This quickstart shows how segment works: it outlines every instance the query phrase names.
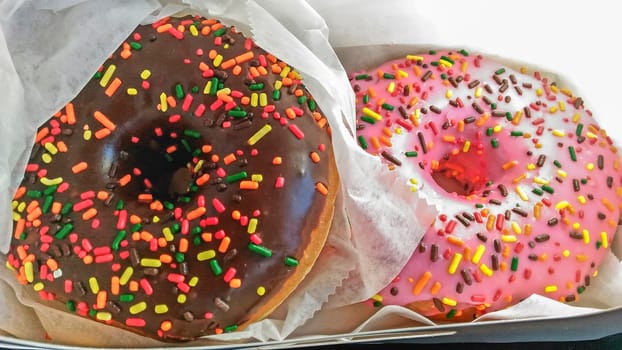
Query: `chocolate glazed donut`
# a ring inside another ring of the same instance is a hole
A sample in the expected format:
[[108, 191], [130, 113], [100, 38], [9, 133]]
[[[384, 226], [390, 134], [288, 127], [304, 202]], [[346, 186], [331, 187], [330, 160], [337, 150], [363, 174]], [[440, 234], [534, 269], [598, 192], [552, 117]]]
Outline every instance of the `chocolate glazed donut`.
[[50, 304], [94, 320], [165, 340], [183, 340], [237, 330], [266, 316], [290, 294], [308, 272], [323, 246], [331, 223], [338, 183], [327, 122], [293, 68], [256, 46], [251, 40], [215, 20], [190, 17], [179, 19], [168, 18], [147, 26], [140, 26], [105, 63], [74, 100], [39, 128], [26, 173], [14, 199], [14, 237], [7, 265], [16, 272], [18, 279]]

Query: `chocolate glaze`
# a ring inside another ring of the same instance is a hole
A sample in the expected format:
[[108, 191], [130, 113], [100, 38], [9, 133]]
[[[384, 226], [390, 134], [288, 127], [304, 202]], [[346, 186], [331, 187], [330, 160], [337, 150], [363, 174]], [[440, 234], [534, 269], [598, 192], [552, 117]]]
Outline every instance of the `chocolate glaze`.
[[[131, 58], [122, 59], [123, 46], [116, 50], [73, 101], [77, 123], [70, 125], [57, 115], [39, 129], [54, 129], [54, 123], [60, 121], [60, 133], [34, 147], [30, 162], [47, 171], [44, 176], [51, 180], [60, 176], [70, 186], [65, 192], [52, 192], [54, 202], [76, 204], [83, 201], [79, 196], [88, 191], [108, 193], [107, 199], [91, 198], [98, 215], [85, 221], [82, 216], [89, 208], [56, 215], [49, 210], [40, 217], [41, 224], [36, 229], [28, 219], [25, 231], [13, 241], [9, 262], [24, 276], [24, 259], [20, 258], [19, 248], [35, 255], [33, 285], [43, 282], [42, 297], [78, 306], [78, 313], [91, 319], [106, 318], [100, 312], [111, 313], [111, 323], [150, 336], [171, 339], [190, 339], [203, 335], [233, 330], [247, 320], [278, 291], [296, 268], [283, 263], [288, 256], [300, 260], [325, 207], [333, 204], [315, 188], [318, 182], [333, 192], [336, 184], [328, 182], [332, 156], [329, 135], [316, 119], [308, 103], [312, 98], [296, 78], [297, 89], [283, 86], [279, 102], [273, 99], [274, 84], [284, 78], [272, 72], [272, 63], [264, 50], [253, 46], [254, 58], [241, 64], [241, 74], [215, 67], [208, 53], [213, 49], [224, 57], [223, 62], [247, 52], [245, 38], [230, 28], [212, 30], [208, 36], [202, 34], [202, 19], [171, 19], [174, 28], [183, 23], [186, 30], [181, 41], [170, 30], [159, 34], [153, 26], [141, 26], [126, 40], [126, 54], [130, 43]], [[248, 115], [244, 119], [228, 116], [224, 106], [213, 112], [209, 109], [218, 96], [202, 93], [206, 83], [215, 77], [202, 77], [199, 62], [205, 62], [224, 86], [250, 97], [252, 93], [266, 93], [268, 101], [287, 123], [283, 124], [261, 106], [242, 105], [239, 98], [233, 98]], [[121, 199], [128, 214], [126, 237], [117, 250], [111, 248], [112, 262], [84, 264], [83, 255], [94, 256], [95, 247], [114, 247]], [[234, 210], [251, 220], [259, 212], [256, 232], [273, 256], [266, 257], [250, 250], [248, 226], [232, 218]], [[121, 275], [130, 266], [134, 269], [130, 281], [120, 287], [120, 294], [133, 295], [130, 303], [111, 292], [111, 277]], [[183, 221], [174, 214], [181, 209], [181, 219], [197, 207], [200, 195], [205, 197], [205, 214], [189, 223], [189, 232], [183, 232]], [[226, 177], [246, 171], [245, 182], [257, 173], [263, 176], [257, 190], [240, 190], [240, 182]], [[43, 173], [27, 172], [21, 185], [29, 191], [45, 191], [48, 187], [39, 182]], [[95, 110], [102, 113], [117, 127], [107, 136], [99, 140], [93, 135], [104, 126], [94, 116]], [[154, 200], [171, 203], [176, 209], [151, 210], [150, 203], [137, 202], [137, 195], [151, 193]], [[46, 142], [58, 145], [59, 140], [65, 143], [68, 151], [53, 154], [48, 165], [42, 159]], [[146, 232], [162, 243], [165, 239], [164, 228], [172, 229], [174, 238], [162, 247], [143, 240], [132, 240]], [[97, 310], [97, 296], [90, 283], [90, 277], [96, 277], [100, 291], [107, 291], [106, 305]], [[169, 254], [174, 261], [156, 266], [141, 266], [141, 259], [160, 259], [162, 254]], [[222, 278], [231, 267], [237, 270], [234, 277], [241, 279], [241, 288], [233, 288]], [[252, 147], [246, 141], [266, 124], [273, 128]], [[29, 192], [16, 200], [28, 204], [35, 200], [43, 208], [46, 198]], [[40, 276], [48, 260], [54, 259], [63, 273], [57, 278], [51, 270]], [[262, 55], [267, 59], [266, 73], [251, 80], [250, 71], [261, 66]], [[222, 239], [216, 238], [221, 229], [232, 241], [224, 253], [218, 251]], [[109, 98], [104, 92], [115, 77], [122, 80], [120, 87]], [[164, 113], [160, 104], [161, 92], [176, 99], [176, 107], [169, 103]], [[116, 68], [106, 87], [101, 87], [102, 76], [113, 63]], [[210, 174], [210, 180], [195, 191], [192, 186], [202, 174]], [[185, 275], [184, 286], [167, 280], [170, 273]], [[286, 108], [299, 107], [303, 114], [292, 119], [286, 117]], [[215, 258], [198, 262], [197, 254], [214, 249]], [[80, 162], [87, 162], [89, 168], [75, 175], [70, 168]], [[125, 326], [127, 318], [145, 319], [145, 326]], [[218, 217], [218, 225], [200, 226], [200, 221], [209, 217]], [[129, 308], [142, 302], [147, 303], [144, 311], [132, 315]], [[216, 277], [210, 266], [211, 260], [217, 260], [223, 272]], [[190, 108], [184, 112], [182, 105], [187, 94], [194, 96]], [[62, 238], [54, 237], [68, 224], [73, 225], [70, 233]], [[190, 242], [187, 252], [181, 254], [179, 242], [184, 237]], [[167, 304], [168, 312], [156, 315], [154, 307], [159, 304]], [[305, 134], [301, 140], [289, 129], [294, 124]], [[226, 209], [220, 214], [212, 202], [216, 197]], [[192, 277], [198, 277], [198, 284], [183, 293]], [[199, 118], [194, 113], [201, 102], [207, 109]], [[66, 279], [73, 282], [73, 292], [64, 293]], [[200, 240], [203, 233], [213, 233], [211, 243]], [[274, 188], [278, 177], [284, 177], [284, 188]], [[249, 85], [264, 83], [261, 91], [251, 91]], [[310, 152], [317, 152], [321, 160], [316, 164], [310, 157]], [[83, 135], [86, 128], [92, 131], [91, 140], [85, 141]], [[145, 279], [152, 288], [151, 296], [141, 284]], [[235, 160], [226, 165], [223, 158], [235, 153]], [[199, 31], [196, 37], [188, 30], [192, 22]], [[160, 326], [168, 320], [172, 329], [163, 331]], [[141, 220], [140, 225], [131, 224], [131, 214]], [[204, 144], [213, 147], [209, 153], [200, 152]], [[140, 75], [147, 68], [152, 74], [144, 80]], [[282, 165], [272, 165], [275, 157], [282, 157]], [[131, 175], [131, 181], [123, 187], [123, 176]], [[127, 88], [137, 89], [137, 95], [128, 95]], [[99, 228], [91, 228], [94, 219], [100, 220]], [[183, 303], [177, 302], [180, 293], [188, 299]], [[48, 242], [40, 234], [44, 227], [47, 231]], [[180, 114], [180, 120], [172, 123], [169, 118]], [[265, 296], [259, 296], [257, 289], [265, 287]], [[183, 88], [183, 98], [175, 88], [178, 84]], [[153, 184], [151, 190], [146, 187], [145, 178]], [[130, 292], [131, 285], [136, 283], [139, 290]], [[166, 153], [170, 146], [176, 146], [174, 153]], [[302, 91], [302, 99], [295, 95], [296, 89]], [[148, 89], [141, 87], [145, 80], [150, 84]], [[65, 108], [58, 115], [65, 115], [70, 112]], [[187, 130], [200, 132], [191, 137]]]

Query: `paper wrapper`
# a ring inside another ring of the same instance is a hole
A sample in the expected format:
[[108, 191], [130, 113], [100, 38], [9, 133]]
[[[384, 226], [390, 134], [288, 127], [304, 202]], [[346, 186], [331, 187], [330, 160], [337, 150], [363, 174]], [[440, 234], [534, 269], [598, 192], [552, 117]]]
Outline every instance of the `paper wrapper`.
[[[428, 1], [394, 0], [389, 3], [370, 0], [344, 0], [338, 1], [307, 0], [325, 20], [330, 30], [330, 41], [348, 72], [372, 69], [386, 61], [438, 48], [461, 49], [494, 57], [512, 66], [525, 66], [542, 72], [584, 99], [596, 118], [618, 145], [622, 145], [622, 126], [617, 88], [622, 80], [622, 72], [601, 61], [605, 57], [618, 57], [621, 49], [609, 41], [608, 34], [622, 32], [622, 25], [608, 5], [571, 1], [526, 1], [507, 3], [488, 1]], [[582, 295], [580, 301], [570, 305], [535, 295], [508, 309], [487, 314], [474, 322], [490, 320], [510, 320], [540, 317], [571, 317], [622, 306], [622, 263], [622, 237], [618, 234], [611, 251], [601, 265], [598, 276]], [[421, 315], [401, 307], [393, 306], [385, 307], [375, 314], [368, 305], [359, 304], [341, 308], [332, 308], [330, 303], [294, 335], [310, 335], [323, 331], [322, 325], [342, 315], [352, 315], [332, 329], [330, 334], [348, 332], [434, 324]]]
[[[243, 331], [212, 337], [187, 345], [228, 344], [253, 340], [283, 339], [310, 318], [341, 285], [331, 305], [347, 305], [364, 300], [388, 283], [406, 261], [436, 214], [435, 210], [415, 195], [399, 196], [402, 179], [388, 171], [372, 157], [359, 149], [353, 138], [354, 100], [346, 74], [327, 39], [328, 30], [324, 22], [306, 2], [289, 0], [286, 7], [278, 0], [246, 1], [156, 1], [152, 0], [124, 1], [49, 0], [45, 1], [20, 1], [0, 4], [0, 65], [3, 81], [0, 102], [5, 108], [0, 130], [0, 192], [3, 197], [0, 224], [5, 233], [0, 236], [0, 251], [6, 252], [12, 231], [10, 199], [21, 178], [36, 127], [75, 96], [104, 60], [132, 31], [140, 23], [150, 23], [164, 16], [192, 13], [218, 18], [253, 38], [257, 44], [297, 69], [328, 119], [332, 129], [334, 153], [341, 178], [342, 190], [337, 203], [335, 218], [327, 244], [313, 270], [303, 283], [269, 319], [252, 325]], [[103, 347], [122, 346], [162, 346], [159, 342], [44, 307], [26, 297], [9, 272], [2, 270], [0, 274], [0, 302], [11, 306], [0, 310], [0, 330], [16, 337], [42, 341], [45, 331], [54, 343]]]

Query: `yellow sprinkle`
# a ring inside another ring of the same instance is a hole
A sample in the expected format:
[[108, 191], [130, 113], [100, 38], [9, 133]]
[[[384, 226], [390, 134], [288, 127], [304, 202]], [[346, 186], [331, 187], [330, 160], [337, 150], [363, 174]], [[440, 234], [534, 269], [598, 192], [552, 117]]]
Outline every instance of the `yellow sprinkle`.
[[558, 111], [558, 106], [552, 106], [549, 108], [549, 112], [551, 113], [554, 113]]
[[414, 55], [406, 55], [406, 59], [409, 60], [414, 60], [419, 61], [423, 60], [423, 57], [422, 56]]
[[261, 107], [265, 107], [268, 103], [268, 98], [266, 93], [260, 93], [259, 98], [259, 104]]
[[448, 273], [453, 274], [455, 273], [462, 259], [463, 255], [459, 253], [455, 253], [448, 268]]
[[280, 76], [284, 78], [287, 77], [291, 70], [291, 67], [287, 66], [285, 66], [282, 70], [280, 74]]
[[194, 24], [192, 24], [191, 26], [190, 24], [189, 30], [192, 36], [198, 36], [198, 30]]
[[47, 164], [49, 164], [52, 160], [52, 156], [48, 153], [43, 153], [41, 157], [43, 162]]
[[382, 116], [381, 115], [366, 107], [365, 106], [362, 110], [362, 113], [367, 116], [372, 118], [378, 121], [382, 120]]
[[199, 279], [199, 278], [195, 276], [193, 277], [189, 280], [188, 285], [192, 287], [196, 287], [197, 283], [198, 285]]
[[564, 171], [560, 169], [559, 170], [558, 168], [557, 173], [560, 177], [565, 178], [567, 177], [567, 173]]
[[166, 227], [162, 229], [162, 232], [166, 241], [169, 242], [170, 242], [174, 240], [174, 236], [170, 228]]
[[512, 243], [517, 241], [517, 237], [514, 235], [502, 235], [501, 237], [504, 242], [508, 243]]
[[497, 133], [501, 131], [502, 131], [503, 127], [499, 124], [498, 124], [494, 126], [493, 129], [494, 132]]
[[263, 175], [259, 174], [255, 174], [251, 175], [251, 180], [255, 182], [262, 182], [263, 180]]
[[24, 271], [26, 278], [26, 280], [30, 283], [32, 283], [34, 280], [34, 267], [32, 263], [32, 262], [29, 261], [24, 264]]
[[99, 284], [96, 278], [94, 277], [90, 277], [88, 281], [90, 289], [93, 294], [97, 294], [99, 291]]
[[152, 222], [154, 223], [158, 223], [160, 220], [161, 219], [157, 216], [153, 216], [152, 218]]
[[100, 82], [99, 81], [101, 87], [106, 87], [114, 72], [116, 68], [116, 66], [112, 64], [106, 69], [106, 70], [101, 79]]
[[135, 315], [144, 311], [147, 309], [147, 303], [143, 301], [133, 305], [129, 308], [129, 312], [134, 315]]
[[149, 70], [146, 69], [144, 70], [140, 73], [141, 80], [142, 79], [144, 80], [147, 79], [151, 76], [151, 72]]
[[416, 185], [418, 182], [418, 180], [414, 178], [410, 178], [409, 181], [410, 183]]
[[518, 125], [522, 117], [522, 111], [517, 111], [514, 115], [512, 119], [512, 124], [514, 125]]
[[464, 144], [463, 147], [462, 151], [466, 153], [467, 152], [469, 151], [471, 143], [468, 139]]
[[395, 90], [395, 84], [396, 83], [392, 82], [390, 83], [389, 83], [387, 87], [387, 91], [390, 93], [393, 93]]
[[544, 289], [545, 293], [549, 293], [556, 292], [558, 288], [557, 287], [556, 285], [548, 285], [547, 287], [546, 285]]
[[258, 103], [259, 95], [257, 93], [253, 93], [251, 94], [250, 105], [253, 107], [257, 107]]
[[516, 192], [523, 201], [528, 201], [529, 199], [525, 192], [524, 191], [521, 187], [522, 186], [516, 186], [515, 190]]
[[177, 298], [177, 302], [180, 304], [184, 304], [187, 300], [187, 296], [184, 294], [179, 294]]
[[167, 96], [164, 92], [160, 94], [160, 109], [162, 112], [166, 112], [168, 109]]
[[257, 295], [261, 296], [265, 295], [266, 290], [263, 286], [259, 286], [256, 291]]
[[555, 209], [557, 210], [561, 210], [566, 208], [570, 205], [568, 201], [560, 201], [555, 205]]
[[215, 251], [213, 250], [207, 250], [197, 254], [197, 260], [200, 261], [204, 261], [209, 260], [215, 257], [216, 255]]
[[138, 91], [137, 89], [133, 88], [128, 88], [127, 90], [127, 94], [132, 96], [137, 95]]
[[477, 87], [475, 91], [474, 95], [476, 98], [480, 98], [482, 95], [482, 89], [481, 87]]
[[213, 66], [215, 67], [219, 67], [223, 60], [223, 56], [219, 54], [214, 58], [213, 62]]
[[461, 72], [465, 73], [466, 72], [468, 67], [468, 64], [465, 60], [461, 66]]
[[486, 249], [485, 246], [480, 244], [477, 248], [472, 258], [472, 263], [477, 264], [478, 264]]
[[587, 229], [583, 229], [582, 232], [583, 236], [583, 240], [585, 244], [589, 244], [590, 242], [590, 235], [588, 230]]
[[38, 292], [44, 289], [45, 287], [45, 285], [41, 282], [37, 282], [37, 283], [33, 285], [33, 290]]
[[110, 321], [112, 318], [112, 314], [109, 312], [100, 311], [96, 313], [96, 319], [100, 321]]
[[452, 91], [453, 90], [447, 90], [445, 94], [445, 97], [449, 99], [451, 98], [453, 94]]
[[15, 212], [13, 212], [12, 215], [13, 221], [17, 222], [18, 221], [21, 219], [21, 215]]
[[549, 181], [541, 178], [539, 177], [534, 177], [534, 180], [533, 181], [538, 184], [543, 185], [549, 184]]
[[562, 251], [562, 255], [565, 257], [569, 257], [570, 255], [570, 251], [566, 249]]
[[453, 299], [451, 299], [447, 297], [443, 297], [441, 300], [442, 303], [449, 306], [453, 306], [452, 307], [457, 305], [457, 301]]
[[530, 170], [532, 170], [536, 169], [536, 165], [532, 163], [530, 163], [527, 165], [527, 169]]
[[154, 307], [155, 314], [163, 314], [168, 312], [168, 306], [165, 304], [159, 304]]
[[247, 144], [250, 146], [254, 145], [272, 130], [272, 127], [268, 124], [266, 124], [261, 128], [247, 140]]
[[582, 116], [578, 113], [575, 113], [573, 116], [572, 121], [575, 125], [576, 124], [580, 121], [581, 117]]
[[58, 153], [58, 149], [57, 148], [53, 143], [49, 142], [47, 142], [44, 146], [44, 147], [50, 154], [54, 155]]
[[161, 261], [158, 259], [142, 258], [140, 262], [141, 266], [146, 267], [154, 267], [156, 268], [161, 266]]
[[210, 79], [206, 84], [203, 91], [203, 94], [209, 94], [211, 89], [212, 82]]
[[61, 184], [63, 182], [63, 178], [62, 177], [58, 177], [51, 179], [50, 179], [46, 177], [42, 177], [40, 180], [41, 183], [46, 186], [52, 186]]
[[586, 203], [586, 199], [583, 195], [579, 195], [577, 198], [577, 199], [581, 204], [585, 204]]
[[129, 266], [124, 270], [124, 271], [121, 276], [119, 282], [120, 280], [120, 285], [125, 285], [128, 283], [134, 272], [133, 267]]
[[535, 90], [537, 91], [536, 92], [537, 96], [540, 96], [538, 97], [542, 96], [542, 90], [543, 89], [539, 88]]
[[512, 230], [517, 234], [521, 234], [522, 232], [520, 226], [517, 222], [513, 221], [511, 224]]
[[274, 84], [274, 88], [277, 90], [280, 90], [282, 86], [282, 81], [278, 80], [280, 81], [276, 81]]
[[564, 102], [563, 101], [559, 101], [558, 106], [559, 104], [559, 108], [562, 112], [566, 111], [566, 107]]
[[598, 137], [597, 135], [593, 133], [588, 131], [587, 133], [586, 131], [586, 137], [590, 139], [597, 139]]
[[399, 77], [405, 78], [409, 76], [408, 73], [402, 70], [398, 70], [397, 72]]
[[592, 171], [594, 169], [594, 165], [593, 163], [589, 163], [586, 165], [586, 169], [589, 171]]
[[204, 164], [204, 160], [202, 159], [198, 161], [194, 168], [194, 172], [197, 173], [201, 169]]
[[493, 273], [493, 271], [485, 264], [481, 264], [479, 267], [480, 269], [486, 276], [491, 277]]
[[601, 237], [602, 247], [606, 249], [609, 247], [608, 241], [608, 237], [606, 232], [604, 231], [601, 232]]

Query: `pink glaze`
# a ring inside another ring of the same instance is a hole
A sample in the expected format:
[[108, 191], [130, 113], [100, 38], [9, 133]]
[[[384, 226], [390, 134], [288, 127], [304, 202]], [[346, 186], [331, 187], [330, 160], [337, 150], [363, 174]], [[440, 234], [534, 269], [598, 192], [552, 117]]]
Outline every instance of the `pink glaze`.
[[461, 51], [410, 56], [386, 63], [374, 70], [351, 75], [357, 98], [358, 139], [362, 147], [376, 155], [392, 169], [403, 172], [410, 177], [405, 190], [418, 191], [437, 205], [440, 213], [407, 264], [391, 284], [372, 298], [378, 304], [406, 305], [420, 301], [414, 308], [425, 315], [460, 316], [464, 309], [474, 307], [477, 315], [516, 303], [534, 293], [567, 302], [576, 300], [597, 273], [598, 265], [606, 254], [619, 220], [621, 187], [620, 160], [615, 147], [584, 106], [581, 99], [536, 73], [528, 74], [524, 68], [519, 72], [500, 63]]

